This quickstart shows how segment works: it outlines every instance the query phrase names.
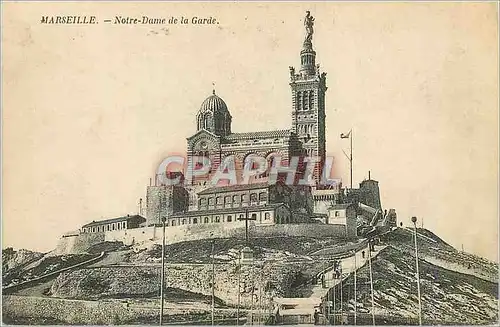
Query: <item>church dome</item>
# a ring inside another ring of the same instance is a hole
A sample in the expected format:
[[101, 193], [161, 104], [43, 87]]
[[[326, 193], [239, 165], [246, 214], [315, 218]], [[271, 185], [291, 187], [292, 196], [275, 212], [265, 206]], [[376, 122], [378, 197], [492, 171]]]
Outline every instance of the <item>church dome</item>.
[[215, 113], [216, 112], [228, 112], [228, 109], [226, 104], [223, 99], [216, 95], [214, 90], [212, 95], [205, 99], [201, 105], [199, 111], [204, 113], [207, 112]]
[[197, 130], [204, 129], [217, 135], [224, 136], [231, 134], [231, 122], [232, 118], [225, 102], [220, 97], [215, 94], [215, 90], [213, 90], [213, 94], [204, 100], [199, 109], [197, 116]]

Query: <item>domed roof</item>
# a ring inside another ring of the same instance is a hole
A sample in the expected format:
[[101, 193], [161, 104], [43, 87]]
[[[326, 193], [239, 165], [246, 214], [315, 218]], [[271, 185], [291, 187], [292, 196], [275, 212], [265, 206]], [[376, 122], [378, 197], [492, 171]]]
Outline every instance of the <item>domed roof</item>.
[[202, 113], [209, 112], [213, 113], [218, 112], [228, 112], [228, 109], [226, 103], [220, 97], [215, 94], [215, 90], [213, 90], [213, 94], [204, 100], [200, 107], [200, 108], [199, 112]]

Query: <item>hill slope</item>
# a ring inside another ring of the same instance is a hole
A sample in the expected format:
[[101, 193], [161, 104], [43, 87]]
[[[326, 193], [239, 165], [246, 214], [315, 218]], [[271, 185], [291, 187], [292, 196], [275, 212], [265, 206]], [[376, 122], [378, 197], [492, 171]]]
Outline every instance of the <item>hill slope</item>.
[[[297, 297], [301, 285], [333, 263], [333, 259], [348, 255], [349, 251], [363, 246], [361, 239], [358, 243], [340, 242], [332, 238], [280, 237], [280, 238], [251, 238], [248, 244], [242, 239], [230, 239], [202, 240], [172, 244], [166, 247], [168, 298], [175, 302], [175, 294], [183, 294], [183, 301], [206, 308], [211, 293], [212, 259], [212, 245], [215, 276], [215, 293], [217, 306], [222, 309], [236, 306], [239, 288], [242, 307], [250, 308], [255, 305], [250, 301], [257, 294], [264, 306], [268, 306], [273, 297]], [[418, 237], [424, 321], [430, 323], [481, 324], [497, 322], [498, 316], [497, 309], [498, 299], [498, 269], [497, 264], [467, 253], [459, 252], [431, 232], [420, 228]], [[64, 273], [41, 288], [25, 289], [16, 294], [25, 296], [30, 294], [44, 297], [99, 301], [124, 300], [130, 303], [151, 303], [157, 300], [160, 275], [161, 247], [155, 244], [138, 244], [132, 247], [104, 243], [88, 250], [90, 252], [109, 251], [104, 259], [87, 267]], [[388, 316], [407, 317], [414, 323], [417, 312], [413, 231], [399, 228], [379, 237], [382, 244], [388, 245], [373, 261], [375, 312], [378, 317]], [[368, 265], [358, 270], [357, 279], [358, 287], [357, 291], [358, 313], [369, 313], [371, 308]], [[238, 271], [237, 260], [240, 249], [247, 245], [254, 248], [255, 266], [244, 266]], [[352, 275], [343, 286], [344, 312], [353, 310], [354, 296]], [[65, 257], [51, 258], [51, 265]], [[336, 289], [337, 305], [341, 289]]]

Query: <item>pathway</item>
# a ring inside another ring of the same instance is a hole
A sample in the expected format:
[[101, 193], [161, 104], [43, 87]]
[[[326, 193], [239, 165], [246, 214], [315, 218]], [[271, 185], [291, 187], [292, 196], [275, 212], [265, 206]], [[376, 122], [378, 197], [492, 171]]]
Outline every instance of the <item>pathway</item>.
[[17, 291], [25, 287], [29, 287], [31, 285], [35, 285], [42, 282], [48, 278], [56, 277], [63, 272], [75, 269], [76, 268], [90, 264], [100, 260], [105, 256], [105, 252], [101, 252], [99, 256], [93, 258], [85, 261], [50, 273], [28, 280], [22, 282], [17, 284], [13, 284], [2, 288], [2, 293], [9, 293]]
[[[319, 280], [317, 285], [309, 285], [303, 291], [307, 293], [307, 297], [299, 298], [278, 298], [274, 300], [283, 308], [290, 308], [280, 310], [280, 315], [282, 316], [313, 315], [316, 308], [320, 307], [323, 299], [326, 295], [329, 289], [340, 283], [340, 279], [333, 278], [335, 273], [332, 266], [326, 269], [324, 273], [325, 277], [325, 287], [321, 284], [321, 280]], [[368, 261], [368, 245], [367, 245], [351, 255], [339, 260], [342, 268], [342, 280], [345, 280], [350, 274], [364, 266]], [[372, 251], [372, 260], [387, 246], [376, 246], [374, 251]]]

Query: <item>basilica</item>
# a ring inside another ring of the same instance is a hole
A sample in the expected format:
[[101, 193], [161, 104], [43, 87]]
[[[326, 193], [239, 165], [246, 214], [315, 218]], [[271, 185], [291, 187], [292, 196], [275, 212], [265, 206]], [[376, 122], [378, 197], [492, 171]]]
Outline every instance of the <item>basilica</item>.
[[[262, 212], [274, 215], [278, 214], [275, 209], [265, 207], [283, 204], [287, 212], [273, 221], [282, 223], [305, 222], [314, 211], [314, 193], [319, 187], [291, 185], [285, 186], [290, 190], [287, 201], [271, 203], [269, 194], [273, 194], [272, 187], [267, 193], [251, 191], [256, 183], [265, 186], [268, 181], [268, 172], [256, 176], [250, 185], [236, 185], [233, 190], [229, 187], [208, 189], [212, 186], [207, 182], [220, 164], [231, 155], [235, 160], [236, 170], [243, 170], [243, 164], [249, 156], [265, 157], [271, 167], [274, 160], [279, 159], [282, 164], [286, 165], [291, 157], [315, 157], [320, 159], [312, 169], [314, 181], [319, 182], [326, 149], [325, 126], [325, 113], [326, 75], [316, 63], [316, 54], [312, 43], [314, 19], [308, 11], [304, 21], [306, 33], [300, 53], [300, 68], [289, 67], [289, 85], [291, 93], [291, 129], [239, 133], [232, 130], [232, 117], [229, 106], [215, 91], [202, 102], [195, 119], [196, 129], [195, 134], [187, 138], [187, 158], [200, 157], [210, 158], [211, 170], [207, 176], [190, 180], [187, 185], [180, 186], [162, 185], [156, 182], [148, 187], [146, 203], [146, 216], [148, 224], [158, 224], [161, 217], [171, 217], [173, 224], [202, 223], [206, 221], [217, 221], [212, 218], [205, 220], [203, 211], [210, 210], [217, 216], [217, 209], [225, 212], [226, 217], [232, 217], [231, 211], [243, 207], [258, 209], [259, 218]], [[324, 191], [315, 200], [331, 203], [340, 201], [340, 184], [336, 189]], [[214, 195], [207, 198], [206, 194]], [[193, 170], [195, 165], [189, 165]], [[247, 198], [241, 194], [247, 194]]]
[[[232, 117], [227, 104], [215, 92], [203, 101], [196, 116], [196, 122], [197, 132], [187, 139], [187, 151], [188, 157], [196, 155], [208, 156], [215, 167], [227, 156], [234, 156], [237, 163], [245, 162], [246, 157], [253, 155], [264, 157], [271, 161], [278, 155], [286, 163], [291, 156], [304, 156], [325, 158], [325, 109], [326, 73], [322, 73], [316, 62], [316, 53], [313, 48], [312, 41], [314, 18], [308, 13], [304, 21], [306, 28], [306, 34], [300, 54], [301, 67], [297, 73], [294, 67], [289, 67], [291, 96], [291, 128], [284, 130], [258, 131], [247, 133], [237, 133], [231, 129]], [[320, 163], [315, 170], [315, 175], [319, 176]]]
[[[286, 231], [296, 227], [303, 233], [313, 224], [328, 225], [345, 236], [351, 238], [371, 233], [376, 226], [395, 226], [396, 216], [394, 209], [382, 210], [378, 181], [372, 179], [370, 174], [357, 188], [352, 188], [352, 170], [350, 188], [343, 188], [341, 182], [334, 179], [332, 184], [325, 183], [325, 175], [330, 173], [327, 163], [332, 158], [326, 157], [325, 119], [326, 74], [320, 70], [312, 43], [314, 19], [307, 11], [304, 21], [305, 36], [300, 52], [300, 68], [289, 67], [290, 106], [291, 120], [289, 129], [240, 133], [233, 131], [231, 109], [215, 90], [202, 102], [194, 120], [196, 132], [187, 138], [187, 164], [182, 171], [174, 171], [162, 166], [147, 187], [145, 215], [141, 198], [138, 214], [92, 222], [82, 226], [81, 233], [105, 233], [105, 240], [131, 242], [141, 239], [155, 240], [157, 227], [168, 227], [171, 233], [179, 232], [185, 239], [203, 231], [229, 231], [241, 228], [241, 222], [245, 220], [245, 229], [250, 224], [261, 229]], [[249, 165], [253, 165], [252, 157], [257, 157], [267, 164], [259, 169], [250, 168], [254, 173], [248, 181], [224, 184], [214, 183], [219, 173], [226, 168], [227, 159], [234, 163], [233, 171], [247, 171]], [[202, 169], [197, 167], [199, 157], [211, 163]], [[284, 224], [302, 224], [299, 226], [278, 226]], [[294, 177], [289, 180], [287, 175], [291, 170]], [[350, 134], [339, 136], [349, 139]], [[181, 183], [170, 183], [173, 179]], [[277, 166], [282, 170], [277, 174]]]

